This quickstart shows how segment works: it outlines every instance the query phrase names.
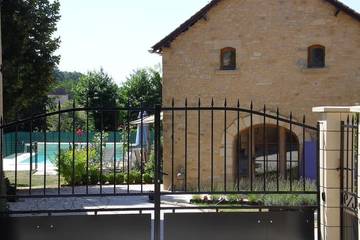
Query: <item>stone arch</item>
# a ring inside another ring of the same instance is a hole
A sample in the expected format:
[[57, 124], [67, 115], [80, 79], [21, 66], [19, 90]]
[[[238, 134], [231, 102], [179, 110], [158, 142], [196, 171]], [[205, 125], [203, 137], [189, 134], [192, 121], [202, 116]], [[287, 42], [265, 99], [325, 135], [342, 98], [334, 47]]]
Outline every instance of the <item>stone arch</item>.
[[[236, 142], [239, 135], [238, 134], [245, 131], [251, 127], [251, 114], [246, 114], [248, 115], [240, 117], [239, 130], [238, 129], [238, 120], [234, 119], [227, 124], [226, 133], [223, 133], [220, 146], [220, 154], [223, 156], [226, 150], [226, 157], [227, 165], [226, 169], [227, 173], [233, 173], [228, 178], [230, 182], [235, 180], [234, 168], [236, 169], [234, 158], [236, 160], [237, 156]], [[305, 139], [312, 138], [312, 134], [301, 126], [292, 123], [291, 132], [290, 131], [290, 123], [286, 121], [290, 121], [289, 117], [280, 116], [281, 120], [277, 123], [276, 118], [266, 118], [266, 127], [273, 127], [279, 125], [279, 128], [287, 131], [296, 136], [297, 140], [298, 148], [298, 157], [299, 162], [302, 158], [303, 140], [304, 133], [305, 135]], [[262, 115], [253, 113], [252, 116], [252, 124], [253, 128], [264, 125], [264, 119]], [[270, 115], [275, 116], [277, 115], [271, 112], [266, 113]], [[225, 147], [225, 136], [227, 143]], [[293, 123], [298, 122], [293, 119]]]

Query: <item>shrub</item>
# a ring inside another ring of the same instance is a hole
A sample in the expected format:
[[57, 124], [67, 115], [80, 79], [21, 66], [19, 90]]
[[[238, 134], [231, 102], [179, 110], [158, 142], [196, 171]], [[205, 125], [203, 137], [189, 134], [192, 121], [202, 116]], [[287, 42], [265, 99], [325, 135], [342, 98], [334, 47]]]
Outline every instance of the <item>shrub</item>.
[[141, 176], [141, 172], [139, 171], [131, 171], [130, 174], [131, 174], [133, 179], [133, 183], [138, 184], [140, 184], [142, 181]]
[[100, 173], [99, 169], [93, 168], [89, 170], [89, 184], [94, 185], [98, 184], [100, 177]]
[[[74, 153], [74, 161], [73, 158], [73, 150], [60, 151], [60, 158], [56, 159], [55, 165], [60, 169], [60, 174], [64, 179], [67, 184], [82, 185], [88, 183], [93, 185], [98, 183], [99, 179], [99, 165], [96, 156], [96, 152], [95, 148], [89, 148], [89, 157], [88, 161], [89, 167], [89, 173], [88, 177], [86, 171], [87, 163], [87, 153], [86, 149], [75, 148]], [[75, 169], [74, 176], [74, 180], [73, 177], [73, 163], [74, 165], [74, 171]]]
[[102, 185], [105, 185], [109, 180], [109, 174], [106, 174], [102, 173], [104, 174], [99, 174], [100, 181]]
[[[87, 152], [78, 151], [80, 150], [75, 150], [74, 157], [74, 161], [73, 158], [73, 152], [74, 151], [70, 150], [69, 151], [61, 152], [60, 155], [60, 159], [61, 160], [57, 161], [58, 168], [60, 168], [60, 173], [68, 184], [80, 185], [81, 184], [83, 180], [83, 176], [86, 175], [86, 155], [83, 154]], [[72, 171], [74, 170], [75, 172]]]
[[149, 159], [145, 164], [144, 171], [144, 173], [150, 175], [151, 178], [154, 179], [155, 169], [155, 156], [154, 151], [151, 151], [151, 153]]
[[155, 181], [153, 181], [153, 178], [149, 173], [145, 173], [143, 176], [143, 180], [145, 184], [151, 184]]
[[110, 172], [112, 173], [108, 173], [106, 176], [106, 180], [107, 178], [108, 183], [114, 185], [112, 184], [116, 183], [116, 174], [115, 176], [113, 172]]
[[227, 196], [227, 201], [232, 202], [230, 203], [235, 203], [239, 201], [241, 198], [241, 196], [237, 194], [231, 194]]
[[141, 182], [141, 172], [136, 170], [134, 170], [129, 172], [129, 176], [127, 173], [125, 176], [125, 182], [128, 184], [140, 184]]
[[212, 194], [210, 197], [212, 201], [216, 201], [217, 202], [221, 200], [222, 196], [223, 195], [216, 194]]
[[120, 173], [116, 174], [116, 181], [115, 179], [117, 185], [118, 183], [119, 185], [124, 184], [125, 176], [125, 174], [123, 173]]
[[194, 204], [198, 203], [202, 203], [202, 200], [201, 195], [193, 195], [191, 201], [190, 199], [190, 203], [196, 203]]
[[[6, 187], [5, 184], [5, 179], [3, 178], [1, 179], [0, 180], [0, 193], [1, 195], [5, 195], [5, 191], [4, 193]], [[0, 200], [0, 211], [1, 211], [5, 212], [7, 209], [7, 207], [6, 200], [2, 198]]]

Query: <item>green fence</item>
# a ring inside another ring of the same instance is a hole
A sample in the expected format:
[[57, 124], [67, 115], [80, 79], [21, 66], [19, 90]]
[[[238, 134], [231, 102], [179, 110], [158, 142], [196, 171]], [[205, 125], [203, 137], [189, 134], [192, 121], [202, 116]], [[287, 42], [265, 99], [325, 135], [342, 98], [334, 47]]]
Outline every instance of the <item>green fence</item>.
[[[4, 156], [8, 156], [15, 153], [15, 146], [16, 132], [4, 134], [4, 143], [3, 150]], [[25, 145], [30, 143], [30, 132], [17, 132], [17, 152], [25, 152]], [[123, 138], [123, 133], [119, 132], [106, 132], [107, 137], [102, 141], [112, 143], [116, 137], [116, 142], [122, 142], [123, 140], [127, 141], [127, 132]], [[59, 142], [59, 132], [46, 132], [46, 142]], [[45, 137], [43, 132], [33, 132], [31, 135], [32, 142], [45, 142]], [[70, 132], [60, 132], [60, 142], [67, 142], [71, 143], [73, 140], [73, 134]], [[75, 142], [80, 143], [86, 143], [87, 139], [85, 131], [83, 134], [75, 134]], [[130, 143], [135, 143], [136, 139], [136, 130], [132, 130], [130, 133]], [[100, 132], [89, 132], [89, 142], [93, 142], [95, 134]], [[152, 129], [150, 132], [150, 142], [152, 145], [154, 137], [154, 133]]]

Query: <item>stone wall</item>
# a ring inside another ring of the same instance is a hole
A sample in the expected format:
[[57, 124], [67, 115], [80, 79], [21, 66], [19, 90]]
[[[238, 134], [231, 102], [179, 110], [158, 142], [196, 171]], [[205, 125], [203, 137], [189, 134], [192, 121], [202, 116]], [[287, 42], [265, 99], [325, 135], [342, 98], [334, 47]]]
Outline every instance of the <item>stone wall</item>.
[[[301, 121], [303, 113], [307, 115], [307, 123], [316, 125], [317, 117], [311, 113], [312, 106], [325, 105], [353, 105], [359, 102], [360, 74], [360, 22], [342, 12], [335, 17], [335, 7], [321, 0], [293, 0], [289, 1], [279, 0], [272, 1], [256, 0], [225, 0], [209, 11], [206, 19], [201, 20], [172, 42], [171, 47], [163, 49], [163, 69], [164, 73], [163, 106], [170, 106], [173, 97], [177, 106], [184, 106], [184, 101], [187, 97], [190, 106], [196, 106], [200, 97], [203, 105], [209, 106], [213, 97], [217, 106], [223, 106], [226, 97], [230, 106], [235, 106], [239, 98], [241, 106], [248, 107], [253, 100], [256, 109], [260, 109], [266, 103], [269, 112], [274, 112], [278, 106], [282, 114], [286, 116], [293, 110], [294, 120]], [[189, 137], [188, 142], [189, 178], [196, 179], [197, 174], [197, 114], [189, 114]], [[224, 125], [223, 118], [219, 116], [215, 119], [214, 149], [217, 177], [221, 178], [222, 167]], [[175, 159], [175, 168], [181, 168], [184, 158], [184, 115], [179, 113], [175, 117]], [[326, 67], [322, 69], [307, 69], [308, 46], [320, 44], [326, 47]], [[234, 47], [237, 51], [237, 69], [233, 71], [220, 71], [220, 50], [225, 47]], [[208, 113], [202, 116], [201, 143], [201, 163], [209, 164], [209, 122]], [[165, 171], [169, 172], [171, 132], [165, 130], [164, 149]], [[236, 118], [236, 114], [229, 114], [226, 126], [230, 127]], [[207, 178], [209, 174], [209, 168], [204, 166], [201, 170], [202, 177]], [[169, 115], [165, 114], [164, 125], [169, 129]], [[234, 139], [228, 139], [229, 143]]]

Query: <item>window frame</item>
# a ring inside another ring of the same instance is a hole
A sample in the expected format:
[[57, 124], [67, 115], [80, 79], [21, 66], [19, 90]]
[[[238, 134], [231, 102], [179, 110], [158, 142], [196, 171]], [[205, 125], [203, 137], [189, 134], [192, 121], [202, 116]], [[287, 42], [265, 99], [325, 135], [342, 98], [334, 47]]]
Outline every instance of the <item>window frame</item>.
[[[326, 50], [325, 46], [319, 44], [315, 44], [308, 47], [308, 56], [307, 67], [311, 69], [321, 68], [325, 68], [326, 64]], [[312, 51], [315, 49], [321, 49], [323, 52], [323, 62], [321, 66], [319, 65], [315, 65], [313, 61], [313, 56]]]
[[[232, 47], [224, 47], [226, 48], [222, 48], [220, 52], [220, 70], [228, 71], [235, 70], [236, 70], [236, 53], [236, 49]], [[229, 52], [232, 54], [233, 54], [232, 58], [231, 66], [225, 66], [224, 63], [224, 55]]]

